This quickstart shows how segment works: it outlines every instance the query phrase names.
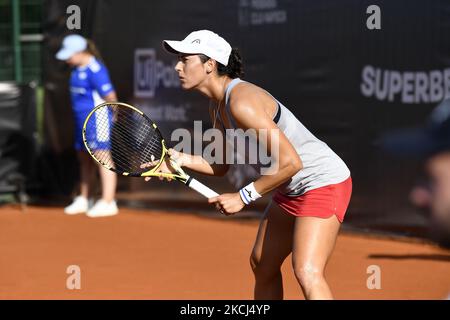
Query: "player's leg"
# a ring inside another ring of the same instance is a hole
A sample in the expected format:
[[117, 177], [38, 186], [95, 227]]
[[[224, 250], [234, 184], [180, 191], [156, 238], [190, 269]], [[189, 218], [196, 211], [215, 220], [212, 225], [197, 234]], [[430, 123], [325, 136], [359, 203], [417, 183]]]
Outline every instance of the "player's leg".
[[[115, 201], [115, 197], [117, 182], [117, 175], [111, 171], [98, 164], [97, 167], [99, 171], [102, 191], [102, 198], [88, 211], [87, 215], [90, 217], [103, 217], [115, 215], [119, 212]], [[99, 149], [95, 151], [99, 153], [101, 158], [111, 164], [114, 163], [112, 158], [110, 140], [110, 132], [105, 131], [103, 127], [95, 128], [96, 135], [94, 139], [102, 138], [102, 140], [97, 140], [96, 143]], [[107, 128], [113, 128], [112, 119], [112, 115], [108, 113], [108, 118], [110, 122]], [[100, 121], [104, 121], [106, 119], [100, 113]]]
[[79, 151], [78, 153], [78, 157], [80, 166], [80, 195], [85, 198], [88, 199], [89, 195], [89, 189], [92, 179], [93, 176], [95, 172], [95, 165], [91, 158], [89, 157], [88, 153], [83, 151]]
[[78, 156], [80, 167], [80, 193], [73, 201], [70, 205], [64, 208], [64, 213], [71, 215], [84, 213], [88, 211], [88, 205], [89, 187], [91, 183], [91, 179], [94, 172], [95, 166], [92, 162], [87, 153], [82, 151], [78, 151]]
[[110, 171], [102, 166], [101, 165], [97, 165], [100, 174], [100, 178], [102, 190], [102, 198], [96, 202], [94, 206], [88, 211], [87, 216], [92, 217], [103, 217], [115, 215], [118, 213], [118, 209], [117, 205], [115, 201], [115, 196], [117, 181], [117, 176], [114, 172]]
[[[116, 188], [117, 184], [117, 175], [113, 172], [107, 169], [102, 166], [98, 165], [100, 175], [102, 191], [102, 200], [108, 203], [113, 203], [115, 199]], [[99, 145], [101, 145], [105, 148], [101, 151], [103, 154], [103, 158], [107, 157], [109, 163], [114, 163], [111, 151], [111, 142], [110, 138], [112, 133], [109, 130], [108, 135], [108, 140], [99, 142]], [[109, 123], [108, 128], [112, 128], [114, 126], [112, 117], [113, 117], [112, 113], [108, 111], [108, 121]]]
[[292, 252], [292, 240], [295, 217], [283, 212], [276, 203], [272, 202], [266, 209], [265, 215], [260, 224], [250, 261], [255, 278], [254, 299], [283, 299], [283, 292], [281, 266], [286, 257]]
[[114, 201], [115, 197], [117, 182], [117, 175], [113, 172], [99, 165], [100, 176], [101, 180], [102, 190], [102, 199], [107, 202], [109, 203], [113, 201]]
[[340, 227], [340, 223], [335, 215], [328, 218], [308, 217], [297, 217], [295, 223], [293, 249], [292, 253], [294, 273], [300, 285], [306, 299], [332, 299], [333, 297], [330, 289], [324, 277], [324, 270], [334, 248], [336, 240]]

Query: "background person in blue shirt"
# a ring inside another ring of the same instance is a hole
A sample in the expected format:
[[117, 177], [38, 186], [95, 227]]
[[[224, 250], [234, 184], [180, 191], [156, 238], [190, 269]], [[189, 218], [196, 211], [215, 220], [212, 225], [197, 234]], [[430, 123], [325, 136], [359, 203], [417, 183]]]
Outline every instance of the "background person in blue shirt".
[[[62, 43], [62, 48], [56, 53], [56, 58], [64, 61], [73, 68], [70, 79], [70, 92], [74, 118], [75, 130], [75, 149], [77, 150], [80, 164], [81, 175], [80, 194], [74, 199], [73, 203], [64, 209], [65, 214], [75, 214], [86, 213], [90, 217], [96, 217], [111, 216], [118, 213], [118, 209], [115, 201], [115, 194], [117, 182], [117, 178], [114, 173], [96, 164], [89, 156], [84, 146], [82, 136], [82, 130], [84, 122], [90, 111], [99, 104], [105, 101], [117, 101], [117, 97], [109, 77], [108, 70], [102, 62], [99, 54], [93, 42], [79, 35], [73, 34], [65, 37]], [[102, 198], [96, 202], [92, 208], [88, 208], [89, 183], [95, 172], [99, 169], [102, 187]]]

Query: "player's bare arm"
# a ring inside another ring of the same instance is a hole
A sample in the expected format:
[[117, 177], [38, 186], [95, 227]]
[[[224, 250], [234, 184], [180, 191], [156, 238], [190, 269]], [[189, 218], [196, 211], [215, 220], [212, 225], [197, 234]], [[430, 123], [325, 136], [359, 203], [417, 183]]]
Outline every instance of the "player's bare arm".
[[[272, 157], [272, 161], [276, 161], [276, 172], [273, 172], [269, 175], [264, 175], [254, 182], [254, 186], [257, 192], [262, 195], [274, 189], [290, 178], [302, 169], [302, 163], [300, 158], [291, 144], [285, 136], [278, 128], [263, 106], [261, 106], [259, 94], [255, 88], [244, 88], [239, 91], [236, 87], [236, 94], [231, 98], [230, 103], [231, 113], [237, 124], [242, 130], [252, 129], [256, 130], [256, 136], [258, 140], [258, 144], [266, 147]], [[226, 215], [234, 214], [240, 211], [245, 205], [239, 193], [239, 191], [234, 193], [226, 193], [208, 200], [210, 203], [214, 203], [223, 210]], [[263, 141], [259, 140], [261, 136], [265, 136], [258, 133], [262, 130], [267, 130], [266, 139]], [[275, 151], [273, 148], [279, 148]]]

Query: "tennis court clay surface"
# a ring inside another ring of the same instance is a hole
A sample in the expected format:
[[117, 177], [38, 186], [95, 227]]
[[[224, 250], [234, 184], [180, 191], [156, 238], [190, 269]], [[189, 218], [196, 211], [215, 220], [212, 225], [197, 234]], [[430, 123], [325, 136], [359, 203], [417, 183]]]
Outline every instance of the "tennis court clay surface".
[[[60, 208], [30, 207], [23, 213], [15, 206], [2, 206], [0, 212], [0, 299], [252, 299], [253, 277], [249, 264], [249, 256], [258, 226], [258, 221], [208, 217], [196, 214], [137, 210], [121, 208], [121, 213], [115, 217], [91, 219], [83, 215], [65, 216]], [[325, 274], [337, 299], [444, 299], [450, 292], [450, 251], [429, 244], [391, 240], [342, 232]], [[286, 299], [303, 299], [291, 268], [290, 256], [283, 266]], [[81, 289], [70, 290], [66, 288], [67, 268], [71, 265], [77, 265], [80, 269]], [[367, 289], [368, 276], [367, 268], [372, 265], [379, 266], [381, 271], [381, 289]]]

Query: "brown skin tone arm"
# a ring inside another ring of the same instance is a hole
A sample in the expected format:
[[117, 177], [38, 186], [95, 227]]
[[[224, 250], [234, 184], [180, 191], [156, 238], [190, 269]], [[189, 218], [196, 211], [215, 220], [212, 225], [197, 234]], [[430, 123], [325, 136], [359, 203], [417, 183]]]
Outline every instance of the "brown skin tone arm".
[[174, 160], [181, 166], [197, 172], [202, 174], [216, 176], [224, 176], [227, 172], [230, 166], [226, 164], [211, 164], [206, 161], [202, 156], [196, 155], [192, 155], [175, 151], [174, 149], [170, 149], [169, 154], [173, 160]]
[[[269, 175], [264, 175], [254, 183], [256, 189], [260, 194], [264, 194], [274, 189], [289, 179], [302, 169], [302, 163], [296, 151], [284, 134], [276, 125], [273, 121], [271, 116], [261, 105], [273, 102], [273, 98], [267, 99], [267, 95], [261, 90], [251, 86], [236, 87], [231, 96], [230, 105], [231, 113], [239, 128], [244, 130], [251, 129], [255, 129], [258, 137], [261, 129], [268, 131], [267, 138], [263, 141], [258, 141], [259, 146], [267, 149], [272, 156], [272, 161], [277, 162], [273, 167], [278, 167], [278, 170]], [[178, 153], [174, 158], [180, 158], [182, 165], [192, 170], [205, 174], [223, 176], [229, 170], [229, 165], [225, 164], [210, 164], [200, 156], [189, 155]], [[210, 109], [210, 117], [214, 124], [214, 116]], [[222, 154], [225, 155], [225, 144], [224, 142]], [[271, 140], [276, 138], [276, 142]]]
[[[296, 151], [284, 134], [276, 125], [263, 108], [254, 107], [258, 103], [251, 95], [246, 94], [246, 90], [242, 90], [235, 95], [231, 101], [231, 112], [238, 126], [245, 131], [250, 128], [255, 129], [259, 136], [260, 130], [268, 130], [267, 138], [263, 141], [258, 140], [258, 144], [267, 148], [272, 156], [272, 161], [276, 161], [278, 170], [269, 175], [264, 175], [254, 182], [254, 186], [257, 192], [262, 195], [274, 189], [285, 182], [302, 169], [302, 162]], [[239, 101], [233, 105], [233, 100]], [[278, 150], [273, 149], [278, 147]]]
[[[225, 155], [226, 147], [225, 141], [223, 141], [223, 145], [222, 154], [223, 155], [221, 163], [210, 163], [201, 156], [197, 155], [192, 155], [184, 153], [179, 152], [172, 149], [169, 150], [169, 154], [173, 160], [174, 160], [181, 166], [197, 172], [202, 174], [214, 176], [224, 176], [228, 172], [229, 168], [229, 164], [226, 164], [224, 159]], [[212, 123], [214, 123], [214, 116], [210, 109], [210, 115]], [[225, 136], [222, 129], [222, 133], [225, 138]]]
[[[193, 155], [185, 153], [179, 152], [171, 148], [168, 151], [168, 153], [172, 159], [176, 161], [179, 166], [190, 169], [191, 170], [205, 175], [218, 176], [224, 176], [228, 171], [229, 165], [225, 163], [224, 159], [222, 159], [221, 164], [214, 163], [212, 164], [199, 155]], [[158, 170], [158, 171], [163, 172], [172, 172], [168, 158], [162, 164]], [[226, 146], [224, 141], [223, 146], [222, 155], [225, 155], [225, 150]], [[144, 164], [140, 167], [144, 168], [153, 166], [150, 164]], [[147, 176], [146, 181], [150, 180], [151, 178]]]
[[[266, 111], [260, 106], [261, 102], [253, 88], [249, 88], [235, 91], [231, 99], [230, 105], [232, 115], [239, 127], [245, 131], [250, 128], [256, 130], [258, 138], [260, 130], [269, 130], [264, 141], [258, 140], [259, 147], [264, 146], [269, 150], [272, 157], [272, 161], [276, 161], [275, 168], [279, 168], [268, 175], [263, 175], [253, 183], [257, 192], [262, 195], [274, 189], [289, 179], [299, 171], [303, 166], [300, 158], [292, 145], [283, 133], [278, 128]], [[217, 209], [227, 215], [231, 215], [240, 211], [245, 206], [238, 192], [233, 193], [226, 193], [208, 200], [209, 203], [214, 203]]]

